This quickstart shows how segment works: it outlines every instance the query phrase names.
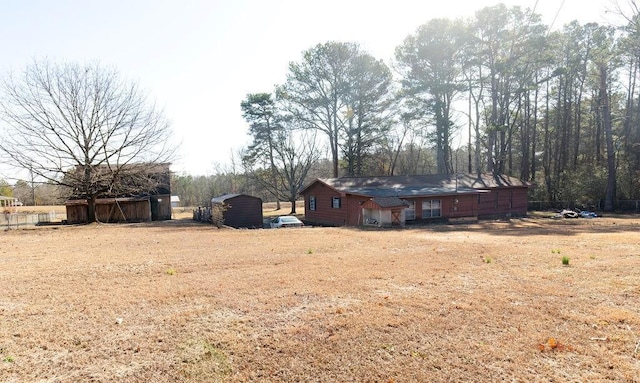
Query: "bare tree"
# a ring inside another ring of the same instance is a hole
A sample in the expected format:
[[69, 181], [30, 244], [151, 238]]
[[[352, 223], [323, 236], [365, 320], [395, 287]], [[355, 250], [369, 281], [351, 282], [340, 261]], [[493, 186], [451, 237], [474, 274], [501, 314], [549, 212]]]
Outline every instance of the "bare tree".
[[131, 194], [150, 192], [158, 185], [157, 173], [160, 163], [164, 166], [175, 158], [176, 148], [170, 144], [170, 124], [154, 104], [148, 102], [146, 96], [136, 84], [123, 80], [115, 69], [102, 68], [99, 64], [83, 65], [72, 63], [57, 64], [46, 61], [36, 61], [27, 67], [21, 76], [10, 76], [1, 82], [0, 115], [6, 124], [3, 138], [0, 142], [0, 152], [13, 166], [31, 171], [38, 180], [70, 188], [69, 196], [89, 199], [89, 222], [95, 221], [95, 201], [98, 196], [122, 193]]

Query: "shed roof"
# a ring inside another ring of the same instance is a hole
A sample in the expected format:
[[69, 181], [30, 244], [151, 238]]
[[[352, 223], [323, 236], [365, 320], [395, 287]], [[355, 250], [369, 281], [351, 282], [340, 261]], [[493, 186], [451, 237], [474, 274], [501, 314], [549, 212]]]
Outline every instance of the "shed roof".
[[251, 195], [232, 193], [228, 193], [230, 194], [225, 194], [211, 199], [211, 203], [224, 203], [228, 200], [239, 196], [243, 196], [256, 199], [261, 200], [259, 197], [249, 196]]
[[404, 201], [397, 197], [375, 197], [364, 203], [362, 207], [369, 208], [376, 207], [380, 209], [387, 209], [397, 207], [405, 207], [409, 205]]
[[[108, 204], [124, 202], [132, 202], [149, 201], [151, 197], [147, 196], [142, 196], [138, 197], [128, 197], [106, 198], [97, 198], [95, 201], [96, 204]], [[88, 205], [89, 201], [86, 199], [73, 199], [67, 200], [63, 203], [67, 206], [80, 205]]]

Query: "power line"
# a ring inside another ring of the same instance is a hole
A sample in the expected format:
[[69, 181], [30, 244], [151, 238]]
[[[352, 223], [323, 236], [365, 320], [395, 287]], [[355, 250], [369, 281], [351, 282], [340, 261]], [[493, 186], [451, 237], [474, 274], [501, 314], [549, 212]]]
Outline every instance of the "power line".
[[549, 27], [549, 30], [550, 32], [557, 19], [559, 14], [563, 7], [565, 3], [565, 0], [562, 0], [562, 1], [551, 23]]

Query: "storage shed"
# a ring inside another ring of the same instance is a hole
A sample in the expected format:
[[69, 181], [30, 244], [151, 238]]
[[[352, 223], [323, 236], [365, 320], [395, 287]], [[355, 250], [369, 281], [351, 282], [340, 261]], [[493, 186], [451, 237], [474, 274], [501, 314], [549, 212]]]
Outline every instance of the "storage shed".
[[362, 203], [363, 215], [363, 225], [371, 225], [380, 227], [385, 226], [405, 226], [405, 209], [410, 204], [396, 197], [376, 197]]
[[[105, 174], [113, 176], [112, 171], [103, 165], [95, 169], [98, 180], [98, 188], [105, 188], [103, 192], [99, 193], [95, 201], [95, 219], [99, 222], [138, 222], [168, 220], [172, 219], [171, 190], [170, 185], [171, 175], [169, 164], [130, 164], [117, 169], [123, 172], [118, 174], [115, 180], [103, 175]], [[89, 199], [82, 195], [75, 195], [65, 202], [67, 214], [66, 222], [71, 224], [89, 222]], [[83, 169], [75, 168], [70, 174], [78, 173]], [[116, 192], [115, 185], [126, 192]]]
[[[118, 198], [101, 198], [96, 200], [95, 211], [97, 221], [105, 223], [126, 222], [143, 222], [152, 220], [151, 201], [149, 196], [133, 198], [132, 197]], [[67, 223], [71, 224], [86, 223], [88, 219], [88, 200], [84, 199], [70, 200], [65, 202], [67, 215]]]
[[220, 209], [216, 209], [216, 205], [224, 207], [222, 210], [222, 217], [224, 225], [237, 228], [263, 228], [263, 222], [262, 200], [260, 198], [243, 194], [226, 194], [218, 197], [212, 198], [211, 202], [213, 211], [220, 211]]

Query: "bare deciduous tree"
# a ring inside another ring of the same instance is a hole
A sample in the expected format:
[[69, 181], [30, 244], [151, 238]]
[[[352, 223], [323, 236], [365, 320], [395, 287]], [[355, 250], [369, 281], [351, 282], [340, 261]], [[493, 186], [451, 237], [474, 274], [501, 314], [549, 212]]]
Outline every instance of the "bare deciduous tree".
[[158, 164], [167, 164], [173, 160], [176, 150], [170, 143], [170, 123], [135, 83], [124, 81], [116, 70], [102, 67], [98, 64], [82, 65], [71, 63], [57, 64], [46, 61], [35, 61], [19, 76], [9, 76], [0, 85], [0, 114], [5, 123], [3, 138], [0, 142], [0, 152], [13, 166], [30, 171], [41, 181], [67, 187], [71, 190], [69, 196], [89, 199], [89, 221], [95, 221], [95, 200], [99, 195], [140, 194], [152, 191], [157, 185]]

